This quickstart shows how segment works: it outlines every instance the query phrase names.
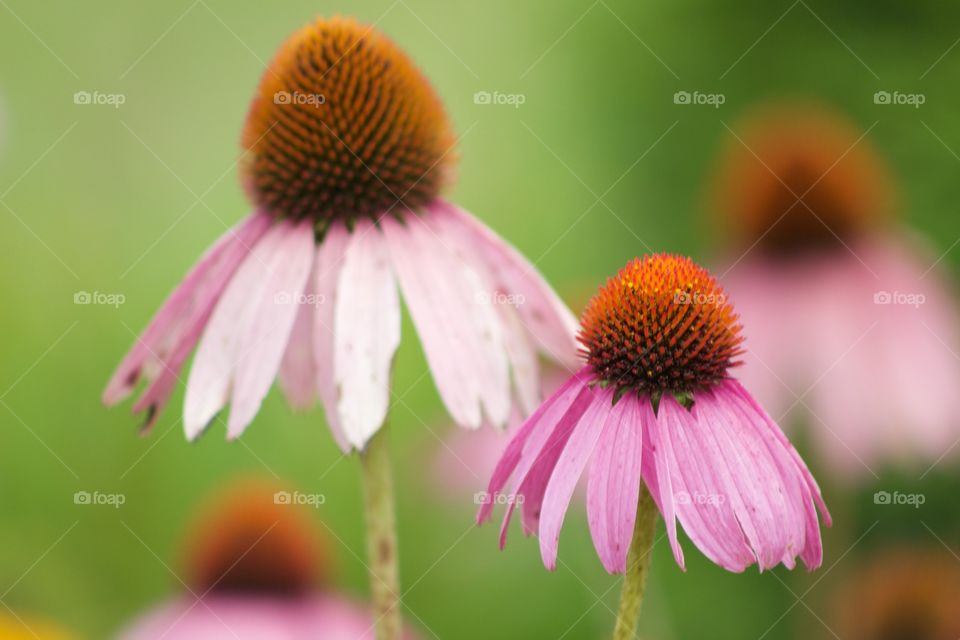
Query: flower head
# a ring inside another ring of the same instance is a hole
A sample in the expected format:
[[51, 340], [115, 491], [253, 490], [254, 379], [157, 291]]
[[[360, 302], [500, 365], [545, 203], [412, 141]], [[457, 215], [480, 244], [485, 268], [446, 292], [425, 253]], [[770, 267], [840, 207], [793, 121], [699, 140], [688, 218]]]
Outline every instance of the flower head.
[[892, 181], [890, 173], [861, 131], [825, 108], [814, 104], [773, 105], [759, 109], [745, 118], [719, 158], [713, 202], [725, 229], [731, 229], [741, 247], [751, 247], [765, 254], [789, 254], [842, 247], [842, 243], [881, 227], [892, 215]]
[[[293, 496], [313, 497], [277, 489], [267, 482], [251, 479], [232, 483], [208, 499], [187, 537], [184, 561], [189, 593], [163, 602], [143, 614], [118, 636], [124, 640], [153, 640], [160, 637], [176, 640], [199, 638], [287, 638], [291, 640], [307, 640], [315, 638], [358, 638], [373, 634], [374, 622], [367, 605], [334, 592], [327, 582], [330, 558], [324, 539], [302, 500]], [[414, 633], [406, 632], [405, 640], [414, 638]]]
[[[632, 262], [603, 287], [584, 314], [581, 336], [587, 363], [527, 420], [505, 450], [488, 486], [488, 496], [499, 496], [512, 475], [513, 479], [501, 532], [501, 546], [514, 508], [521, 508], [525, 533], [539, 533], [542, 558], [549, 569], [555, 566], [561, 525], [579, 476], [587, 471], [587, 512], [593, 540], [604, 567], [611, 572], [624, 572], [643, 482], [664, 516], [675, 559], [684, 566], [676, 525], [678, 519], [695, 545], [716, 563], [735, 572], [757, 562], [762, 570], [782, 563], [792, 568], [798, 555], [810, 569], [819, 566], [822, 557], [817, 510], [830, 522], [814, 479], [781, 430], [728, 371], [741, 347], [735, 312], [710, 274], [686, 258], [657, 254]], [[488, 518], [497, 499], [486, 500], [477, 521]]]
[[587, 361], [598, 379], [620, 390], [652, 394], [667, 392], [681, 394], [708, 387], [723, 379], [739, 353], [742, 340], [736, 316], [721, 287], [707, 271], [686, 257], [658, 254], [635, 259], [602, 287], [586, 308], [581, 319], [580, 341], [584, 347]]
[[180, 371], [196, 346], [196, 354], [186, 385], [183, 422], [189, 438], [197, 438], [229, 403], [228, 437], [238, 437], [252, 421], [277, 374], [291, 404], [300, 409], [321, 400], [334, 436], [344, 451], [362, 449], [384, 421], [390, 402], [390, 371], [400, 339], [400, 286], [442, 399], [456, 423], [474, 429], [485, 423], [504, 426], [515, 398], [526, 413], [539, 401], [538, 354], [576, 366], [576, 320], [529, 262], [474, 217], [438, 196], [449, 175], [453, 136], [441, 104], [426, 80], [401, 50], [375, 30], [344, 18], [315, 21], [292, 35], [264, 75], [245, 126], [243, 178], [256, 210], [210, 249], [168, 299], [116, 371], [103, 396], [109, 405], [126, 398], [144, 378], [149, 383], [133, 410], [147, 413], [146, 427], [151, 426], [181, 380]]
[[952, 288], [936, 269], [939, 251], [932, 250], [907, 230], [894, 227], [894, 181], [882, 158], [870, 147], [869, 131], [822, 107], [800, 104], [759, 109], [739, 125], [720, 161], [716, 179], [716, 203], [725, 228], [735, 229], [739, 243], [723, 276], [724, 287], [736, 298], [750, 348], [738, 376], [780, 421], [795, 422], [792, 418], [801, 413], [811, 428], [822, 459], [835, 477], [848, 480], [875, 476], [882, 464], [938, 461], [953, 448], [960, 412], [960, 397], [951, 391], [960, 385], [960, 369], [954, 356], [960, 341], [960, 322]]
[[831, 624], [839, 636], [853, 640], [899, 639], [922, 640], [945, 640], [960, 637], [960, 573], [955, 556], [951, 553], [905, 547], [885, 549], [844, 579], [839, 588], [830, 597], [835, 612]]
[[349, 18], [320, 19], [300, 29], [283, 44], [263, 78], [248, 115], [242, 139], [247, 155], [243, 175], [252, 199], [261, 209], [278, 216], [294, 218], [310, 217], [322, 224], [343, 217], [366, 216], [377, 220], [386, 210], [418, 209], [434, 199], [449, 176], [450, 153], [456, 140], [442, 104], [428, 81], [405, 53], [385, 36]]

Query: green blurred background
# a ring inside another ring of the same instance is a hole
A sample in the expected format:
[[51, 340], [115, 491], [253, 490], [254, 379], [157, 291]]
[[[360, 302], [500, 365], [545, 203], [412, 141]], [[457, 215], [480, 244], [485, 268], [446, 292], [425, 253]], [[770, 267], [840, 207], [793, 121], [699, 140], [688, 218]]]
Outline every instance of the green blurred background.
[[[172, 286], [209, 244], [250, 209], [235, 178], [240, 126], [264, 64], [287, 34], [316, 15], [348, 13], [375, 24], [409, 52], [435, 84], [461, 134], [459, 180], [450, 195], [518, 246], [572, 302], [632, 257], [650, 250], [675, 250], [709, 262], [716, 248], [704, 209], [704, 184], [728, 125], [759, 99], [788, 96], [819, 98], [847, 115], [870, 136], [902, 181], [905, 220], [946, 252], [959, 234], [960, 88], [960, 10], [939, 2], [718, 2], [379, 0], [262, 3], [195, 0], [160, 2], [0, 0], [0, 336], [0, 602], [18, 613], [52, 618], [86, 638], [106, 638], [137, 612], [178, 591], [176, 558], [185, 521], [209, 492], [235, 475], [260, 474], [290, 488], [327, 495], [317, 515], [338, 535], [339, 585], [362, 597], [366, 588], [357, 464], [335, 449], [320, 410], [294, 416], [276, 390], [242, 440], [228, 445], [219, 426], [194, 445], [186, 443], [179, 421], [182, 388], [149, 438], [140, 438], [126, 408], [107, 411], [98, 398], [112, 370]], [[593, 550], [583, 513], [575, 506], [566, 522], [557, 572], [543, 570], [534, 540], [516, 534], [505, 552], [496, 551], [496, 527], [471, 528], [474, 504], [467, 494], [461, 504], [437, 498], [424, 471], [434, 450], [447, 422], [412, 327], [406, 320], [394, 378], [393, 444], [397, 459], [402, 567], [408, 607], [440, 638], [597, 638], [610, 632], [620, 579], [605, 574]], [[957, 549], [956, 476], [945, 463], [921, 480], [904, 474], [850, 490], [822, 482], [839, 526], [827, 533], [824, 568], [816, 575], [784, 571], [732, 575], [710, 564], [684, 539], [689, 570], [679, 571], [664, 541], [658, 544], [642, 626], [647, 638], [829, 638], [831, 585], [871, 550], [896, 542]], [[923, 509], [876, 507], [871, 493], [892, 486], [926, 493]], [[122, 508], [74, 505], [76, 490], [124, 493]], [[923, 107], [875, 105], [877, 90], [925, 94]], [[720, 108], [673, 104], [679, 90], [725, 94]], [[524, 95], [521, 107], [474, 104], [478, 90]], [[122, 306], [75, 305], [80, 291], [123, 294]], [[77, 91], [123, 94], [124, 105], [76, 105]], [[953, 273], [960, 269], [960, 248], [942, 262]]]

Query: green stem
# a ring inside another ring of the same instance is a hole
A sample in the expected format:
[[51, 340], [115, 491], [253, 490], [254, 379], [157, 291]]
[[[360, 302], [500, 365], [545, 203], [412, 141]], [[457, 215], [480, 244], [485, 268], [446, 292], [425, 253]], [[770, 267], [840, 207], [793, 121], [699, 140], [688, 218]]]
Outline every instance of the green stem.
[[616, 624], [613, 636], [614, 640], [632, 640], [636, 631], [649, 568], [651, 552], [654, 539], [658, 510], [645, 484], [641, 483], [641, 487], [633, 536], [627, 559], [627, 569], [624, 579]]
[[387, 429], [385, 424], [368, 443], [365, 451], [360, 454], [363, 479], [364, 506], [367, 534], [367, 547], [372, 601], [373, 601], [377, 640], [398, 640], [401, 635], [400, 585], [393, 481]]

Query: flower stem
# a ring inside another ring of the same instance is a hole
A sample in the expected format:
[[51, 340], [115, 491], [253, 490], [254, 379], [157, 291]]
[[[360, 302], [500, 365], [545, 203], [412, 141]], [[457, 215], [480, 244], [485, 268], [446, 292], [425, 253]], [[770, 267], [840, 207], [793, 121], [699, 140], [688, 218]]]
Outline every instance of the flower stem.
[[367, 545], [371, 593], [374, 609], [377, 640], [398, 640], [401, 635], [401, 625], [399, 569], [392, 470], [386, 424], [368, 442], [365, 452], [360, 455], [363, 479], [364, 506], [367, 534]]
[[613, 636], [614, 640], [632, 640], [636, 631], [648, 573], [658, 511], [654, 502], [645, 484], [641, 483], [634, 531], [627, 559], [627, 570], [624, 578], [618, 615]]

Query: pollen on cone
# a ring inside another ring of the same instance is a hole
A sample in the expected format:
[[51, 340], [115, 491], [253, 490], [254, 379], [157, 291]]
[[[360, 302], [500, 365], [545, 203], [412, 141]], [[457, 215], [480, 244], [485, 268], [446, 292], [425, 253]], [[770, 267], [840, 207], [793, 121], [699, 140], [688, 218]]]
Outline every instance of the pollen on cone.
[[427, 79], [399, 47], [372, 28], [347, 18], [318, 19], [295, 33], [283, 44], [263, 76], [244, 127], [242, 144], [247, 153], [243, 166], [244, 184], [256, 205], [278, 216], [300, 218], [309, 216], [322, 223], [333, 218], [377, 217], [391, 211], [414, 210], [431, 200], [448, 180], [455, 138], [443, 106]]
[[292, 494], [259, 480], [245, 480], [228, 487], [208, 500], [187, 540], [184, 562], [190, 588], [197, 593], [251, 592], [290, 595], [305, 593], [325, 580], [329, 562], [327, 549], [318, 541], [323, 539], [314, 523], [301, 511], [304, 507], [292, 504]]
[[582, 316], [580, 340], [585, 349], [588, 362], [599, 379], [617, 388], [628, 388], [643, 392], [688, 392], [721, 380], [740, 354], [742, 338], [737, 317], [722, 288], [707, 271], [686, 257], [658, 253], [633, 260], [603, 286], [587, 306]]

